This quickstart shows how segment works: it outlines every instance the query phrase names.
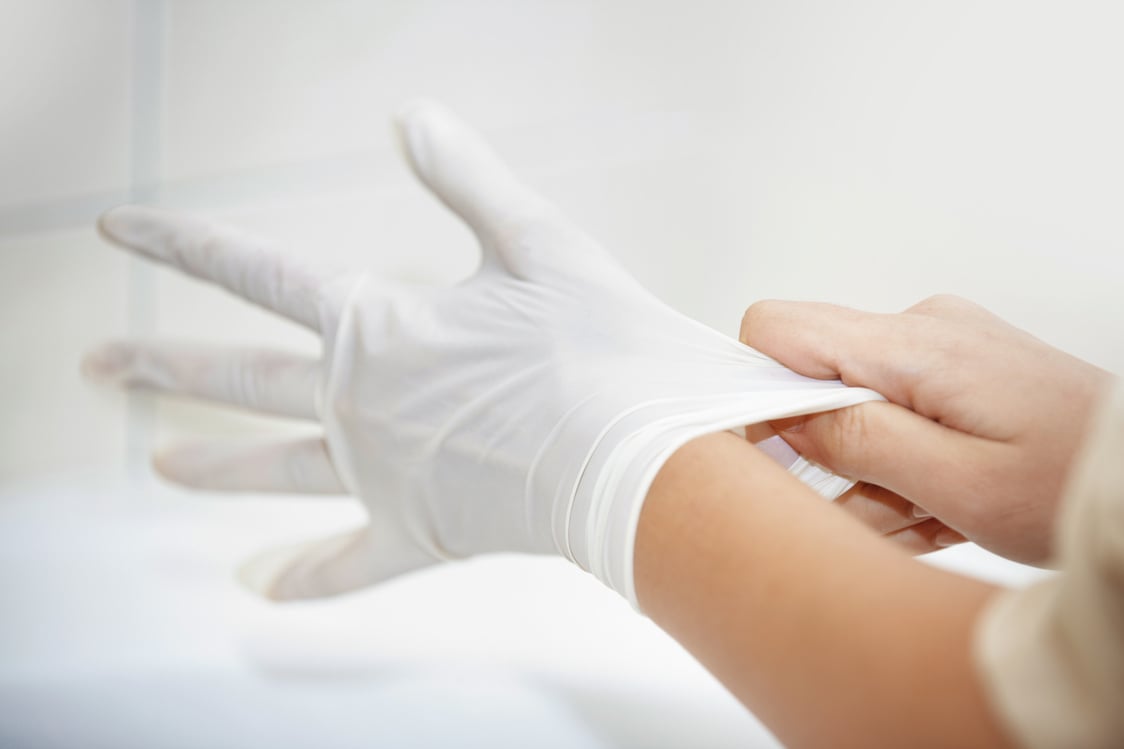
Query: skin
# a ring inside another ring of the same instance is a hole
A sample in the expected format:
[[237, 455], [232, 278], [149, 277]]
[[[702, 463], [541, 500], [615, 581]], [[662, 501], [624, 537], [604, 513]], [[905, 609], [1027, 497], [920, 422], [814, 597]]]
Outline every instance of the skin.
[[635, 550], [636, 586], [641, 609], [682, 644], [712, 672], [789, 747], [1001, 747], [1009, 745], [989, 710], [971, 659], [971, 639], [976, 620], [995, 587], [921, 564], [840, 508], [828, 504], [751, 445], [725, 432], [697, 439], [676, 452], [656, 477], [641, 515]]
[[[874, 388], [890, 400], [753, 428], [747, 441], [725, 432], [690, 441], [667, 461], [651, 487], [639, 521], [634, 558], [637, 593], [643, 610], [684, 645], [790, 746], [1007, 746], [973, 667], [972, 644], [975, 624], [996, 590], [991, 586], [917, 563], [908, 555], [969, 538], [1014, 560], [1045, 561], [1062, 487], [1097, 399], [1110, 383], [1108, 374], [1059, 352], [964, 300], [938, 297], [898, 315], [873, 315], [828, 305], [770, 302], [752, 306], [744, 318], [741, 339], [803, 374]], [[209, 279], [315, 330], [336, 320], [323, 312], [338, 284], [268, 250], [166, 213], [135, 209], [103, 218], [103, 233], [129, 249]], [[214, 399], [280, 415], [316, 417], [312, 392], [316, 362], [234, 351], [169, 349], [136, 343], [97, 350], [86, 362], [86, 371], [119, 384]], [[170, 478], [202, 489], [311, 491], [342, 490], [320, 437], [310, 442], [236, 452], [185, 450], [165, 456], [158, 465]], [[750, 443], [775, 432], [810, 459], [860, 483], [836, 504], [826, 503]], [[335, 539], [295, 567], [305, 581], [311, 568], [321, 575], [318, 590], [335, 593], [370, 582], [367, 560], [342, 553]], [[476, 197], [490, 191], [441, 183], [439, 169], [431, 185], [473, 221], [486, 214]], [[509, 230], [511, 182], [500, 172], [499, 225]], [[516, 242], [510, 262], [531, 264]], [[453, 173], [478, 177], [488, 169], [469, 168]], [[477, 144], [468, 150], [486, 163]]]
[[875, 314], [827, 304], [767, 301], [751, 305], [743, 318], [740, 339], [806, 376], [842, 379], [846, 384], [870, 387], [889, 400], [770, 424], [795, 449], [813, 461], [860, 482], [843, 505], [884, 534], [921, 519], [925, 523], [895, 538], [914, 551], [926, 551], [967, 538], [1002, 556], [1025, 563], [1048, 564], [1052, 554], [1053, 527], [1064, 485], [1096, 405], [1111, 387], [1111, 374], [1050, 346], [969, 301], [946, 294], [925, 300], [900, 314]]
[[[914, 554], [923, 554], [966, 542], [966, 538], [912, 502], [878, 485], [858, 480], [855, 485], [835, 501], [838, 506], [846, 510], [885, 538]], [[792, 442], [792, 436], [784, 430], [785, 420], [773, 423], [752, 424], [746, 430], [746, 440], [755, 444], [778, 434]], [[793, 423], [802, 424], [805, 419], [796, 419]]]
[[[635, 554], [636, 587], [642, 609], [688, 649], [789, 746], [936, 747], [1010, 746], [973, 666], [972, 643], [976, 623], [996, 591], [995, 587], [921, 564], [908, 555], [963, 541], [965, 537], [1013, 559], [1039, 563], [1050, 559], [1054, 522], [1069, 470], [1097, 403], [1112, 382], [1107, 372], [1058, 351], [966, 300], [944, 296], [927, 300], [898, 315], [877, 315], [824, 304], [765, 301], [748, 309], [740, 339], [804, 374], [877, 389], [889, 400], [753, 427], [742, 441], [725, 432], [686, 444], [662, 467], [640, 517]], [[751, 445], [775, 433], [810, 459], [860, 483], [831, 506]]]

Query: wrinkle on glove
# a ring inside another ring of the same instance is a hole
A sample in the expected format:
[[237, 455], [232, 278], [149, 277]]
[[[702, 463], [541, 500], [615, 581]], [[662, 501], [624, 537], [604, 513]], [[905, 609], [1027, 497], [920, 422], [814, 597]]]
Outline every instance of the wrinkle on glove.
[[[370, 525], [339, 537], [272, 552], [247, 565], [242, 579], [269, 597], [288, 599], [340, 594], [443, 560], [497, 551], [562, 554], [636, 603], [632, 567], [634, 540], [641, 508], [654, 475], [676, 449], [697, 436], [760, 422], [845, 407], [881, 397], [874, 392], [798, 375], [764, 355], [677, 312], [648, 293], [600, 246], [514, 177], [477, 134], [437, 104], [421, 103], [408, 108], [398, 121], [400, 141], [419, 180], [474, 230], [484, 259], [476, 275], [449, 288], [404, 285], [359, 272], [329, 272], [295, 263], [266, 244], [179, 214], [138, 207], [119, 208], [102, 219], [102, 232], [115, 243], [206, 278], [321, 333], [324, 353], [319, 363], [284, 360], [274, 351], [272, 369], [222, 350], [209, 359], [206, 350], [177, 351], [166, 344], [118, 344], [115, 362], [146, 362], [150, 387], [297, 415], [312, 403], [324, 437], [301, 446], [304, 485], [344, 486], [367, 507]], [[285, 453], [266, 446], [246, 452], [254, 461], [223, 473], [222, 448], [193, 450], [208, 461], [207, 488], [285, 490]], [[789, 470], [830, 499], [852, 483], [789, 455]], [[146, 379], [123, 364], [103, 376], [143, 387]], [[192, 455], [182, 454], [176, 464], [179, 480], [191, 475]], [[232, 368], [254, 371], [253, 392]]]

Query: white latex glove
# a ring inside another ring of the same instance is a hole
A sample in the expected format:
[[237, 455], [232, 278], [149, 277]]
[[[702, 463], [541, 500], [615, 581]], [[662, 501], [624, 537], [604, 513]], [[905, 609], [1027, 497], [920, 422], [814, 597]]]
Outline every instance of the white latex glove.
[[[419, 104], [403, 112], [398, 123], [404, 149], [417, 176], [473, 229], [482, 247], [483, 263], [475, 275], [450, 288], [408, 286], [360, 273], [334, 273], [312, 268], [245, 236], [187, 216], [133, 205], [109, 211], [99, 223], [103, 235], [116, 244], [210, 281], [319, 332], [324, 342], [320, 360], [254, 350], [213, 350], [137, 342], [110, 344], [90, 354], [84, 368], [94, 377], [323, 422], [324, 439], [236, 447], [203, 444], [158, 456], [157, 469], [179, 483], [219, 491], [348, 492], [362, 499], [371, 519], [364, 527], [342, 536], [268, 553], [249, 564], [242, 579], [277, 600], [316, 597], [353, 590], [441, 560], [497, 551], [557, 553], [569, 558], [636, 603], [632, 570], [634, 537], [641, 507], [655, 473], [675, 449], [698, 435], [777, 418], [843, 407], [880, 397], [873, 392], [797, 375], [767, 357], [676, 312], [645, 291], [611, 256], [540, 197], [523, 187], [477, 135], [437, 104]], [[791, 468], [830, 497], [840, 494], [849, 484], [798, 459]]]

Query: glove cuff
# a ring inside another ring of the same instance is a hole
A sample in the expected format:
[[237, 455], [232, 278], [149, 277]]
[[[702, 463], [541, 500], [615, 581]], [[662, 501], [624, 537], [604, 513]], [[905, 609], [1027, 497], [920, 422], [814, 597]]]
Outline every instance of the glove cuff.
[[[750, 393], [731, 391], [695, 396], [654, 399], [629, 408], [600, 433], [591, 448], [576, 452], [585, 459], [568, 467], [570, 479], [557, 473], [551, 525], [556, 549], [626, 598], [638, 610], [634, 581], [633, 562], [636, 533], [643, 504], [655, 476], [670, 456], [688, 441], [707, 434], [779, 418], [836, 409], [881, 397], [868, 390], [842, 387], [838, 382], [821, 382], [822, 387]], [[831, 500], [853, 485], [851, 481], [834, 475], [800, 458], [788, 469]], [[558, 436], [560, 441], [575, 435], [584, 415], [577, 412]], [[579, 411], [599, 411], [592, 402]], [[570, 492], [558, 491], [568, 484]]]

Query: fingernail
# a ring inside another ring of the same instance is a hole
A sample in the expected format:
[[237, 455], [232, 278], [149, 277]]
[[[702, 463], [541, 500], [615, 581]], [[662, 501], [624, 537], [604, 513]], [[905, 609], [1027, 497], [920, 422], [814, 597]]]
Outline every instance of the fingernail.
[[934, 516], [929, 512], [920, 506], [915, 504], [912, 508], [912, 513], [913, 517], [920, 519], [930, 518]]
[[948, 547], [960, 544], [968, 540], [959, 533], [953, 530], [945, 528], [939, 531], [934, 537], [934, 544], [939, 547]]

